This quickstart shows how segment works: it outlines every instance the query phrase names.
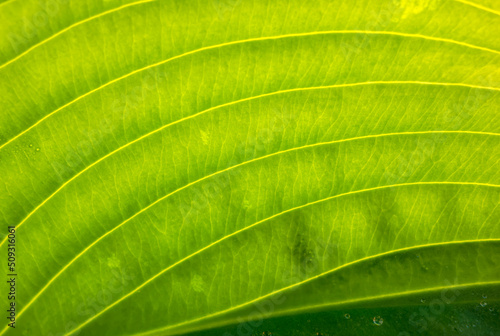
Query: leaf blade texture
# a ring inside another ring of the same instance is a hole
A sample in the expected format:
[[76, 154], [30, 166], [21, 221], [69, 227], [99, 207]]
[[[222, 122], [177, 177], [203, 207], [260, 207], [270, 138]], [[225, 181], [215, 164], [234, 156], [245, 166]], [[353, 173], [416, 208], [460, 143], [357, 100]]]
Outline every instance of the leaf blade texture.
[[[249, 315], [251, 321], [320, 312], [391, 307], [403, 309], [421, 305], [419, 297], [438, 297], [451, 292], [454, 299], [446, 301], [446, 317], [461, 305], [480, 306], [483, 291], [491, 308], [498, 302], [500, 277], [499, 174], [500, 9], [495, 1], [438, 0], [434, 1], [270, 1], [224, 0], [198, 1], [60, 1], [8, 0], [0, 3], [0, 93], [0, 220], [3, 226], [16, 225], [19, 275], [17, 299], [17, 323], [21, 331], [5, 327], [0, 334], [15, 335], [25, 330], [29, 335], [177, 335], [240, 324]], [[392, 328], [414, 331], [416, 327], [405, 319], [386, 320], [376, 332], [395, 335]], [[356, 331], [343, 321], [336, 326], [347, 333]], [[7, 254], [6, 229], [0, 247]], [[490, 333], [499, 329], [483, 322]]]

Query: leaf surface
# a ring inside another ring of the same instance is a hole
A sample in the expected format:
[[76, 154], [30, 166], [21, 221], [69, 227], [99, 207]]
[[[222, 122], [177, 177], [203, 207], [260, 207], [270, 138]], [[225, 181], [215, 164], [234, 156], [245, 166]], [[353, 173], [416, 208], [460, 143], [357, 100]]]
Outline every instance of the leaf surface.
[[[5, 326], [1, 335], [178, 335], [267, 318], [349, 309], [409, 309], [423, 304], [419, 297], [435, 298], [453, 309], [476, 309], [485, 295], [492, 315], [500, 297], [500, 173], [497, 165], [500, 159], [500, 9], [494, 1], [300, 1], [224, 0], [202, 1], [62, 1], [8, 0], [0, 3], [0, 64], [0, 223], [16, 226], [19, 281], [17, 285], [17, 330]], [[406, 318], [394, 319], [392, 327], [416, 329]], [[7, 254], [7, 230], [1, 231], [1, 249]], [[387, 321], [379, 330], [389, 335], [394, 333]], [[487, 322], [486, 332], [499, 330]], [[451, 290], [454, 300], [442, 299]], [[354, 331], [340, 321], [339, 328]], [[9, 292], [4, 281], [1, 293]]]

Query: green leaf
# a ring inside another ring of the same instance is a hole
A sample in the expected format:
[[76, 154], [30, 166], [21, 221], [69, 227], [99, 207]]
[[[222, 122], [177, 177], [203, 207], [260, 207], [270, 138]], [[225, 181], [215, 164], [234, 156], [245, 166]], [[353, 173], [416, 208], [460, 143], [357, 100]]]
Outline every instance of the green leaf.
[[127, 1], [9, 0], [0, 2], [0, 192], [1, 252], [5, 259], [9, 248], [8, 226], [15, 226], [16, 269], [10, 272], [4, 259], [2, 271], [16, 274], [15, 300], [7, 299], [10, 286], [5, 280], [0, 287], [4, 308], [16, 301], [16, 329], [3, 325], [0, 335], [177, 335], [191, 333], [277, 335], [343, 334], [406, 335], [463, 331], [492, 335], [499, 332], [500, 268], [500, 117], [500, 7], [495, 0], [363, 0], [313, 1], [293, 0]]

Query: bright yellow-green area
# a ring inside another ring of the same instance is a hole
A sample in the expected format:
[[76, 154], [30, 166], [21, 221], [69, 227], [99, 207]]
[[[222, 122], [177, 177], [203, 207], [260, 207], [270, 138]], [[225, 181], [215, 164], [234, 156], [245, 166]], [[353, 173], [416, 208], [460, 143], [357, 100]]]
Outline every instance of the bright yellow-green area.
[[[264, 318], [339, 308], [410, 307], [417, 296], [460, 288], [461, 294], [450, 305], [479, 305], [486, 295], [490, 307], [500, 301], [500, 7], [495, 0], [341, 0], [333, 1], [273, 0], [121, 0], [9, 0], [0, 2], [0, 254], [7, 256], [7, 225], [17, 226], [17, 329], [1, 326], [0, 335], [174, 335], [237, 323], [270, 300], [278, 300]], [[410, 328], [407, 320], [394, 322], [404, 330]], [[7, 282], [2, 282], [0, 293], [8, 293]]]

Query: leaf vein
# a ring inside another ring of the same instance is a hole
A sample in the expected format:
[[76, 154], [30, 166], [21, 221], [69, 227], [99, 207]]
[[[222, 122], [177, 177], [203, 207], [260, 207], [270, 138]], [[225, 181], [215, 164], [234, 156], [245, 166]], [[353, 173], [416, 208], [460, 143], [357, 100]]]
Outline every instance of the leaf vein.
[[[398, 36], [412, 38], [417, 38], [454, 44], [474, 49], [500, 54], [500, 51], [474, 45], [463, 42], [450, 39], [433, 37], [425, 35], [404, 33], [399, 32], [381, 31], [346, 30], [342, 31], [322, 31], [294, 34], [280, 35], [247, 39], [235, 41], [204, 47], [181, 54], [144, 67], [133, 71], [122, 76], [114, 79], [100, 86], [77, 97], [71, 101], [51, 112], [23, 131], [0, 146], [1, 149], [8, 144], [39, 124], [43, 121], [59, 111], [81, 99], [112, 84], [138, 73], [186, 56], [213, 49], [222, 48], [226, 46], [242, 44], [260, 41], [282, 39], [286, 38], [340, 34], [354, 34], [381, 35]], [[500, 90], [497, 88], [489, 88], [495, 90]], [[155, 0], [145, 0], [148, 1], [157, 1]], [[487, 88], [480, 86], [480, 88]]]
[[[433, 243], [407, 247], [380, 253], [351, 261], [330, 270], [291, 285], [261, 296], [252, 300], [216, 313], [204, 316], [200, 318], [187, 321], [174, 325], [148, 332], [148, 333], [161, 330], [163, 331], [175, 328], [184, 325], [227, 313], [252, 304], [276, 294], [281, 293], [319, 278], [333, 273], [337, 271], [355, 264], [369, 260], [392, 254], [402, 253], [404, 252], [423, 248], [453, 244], [460, 244], [484, 242], [500, 242], [500, 239], [495, 239], [481, 239], [458, 241], [449, 241], [437, 243]], [[154, 276], [133, 291], [124, 296], [110, 305], [100, 312], [96, 314], [80, 325], [66, 334], [68, 336], [74, 333], [103, 313], [133, 294], [138, 290], [142, 288], [147, 284], [168, 270], [185, 260], [185, 258]], [[221, 240], [219, 240], [204, 248], [203, 250], [208, 248]], [[235, 234], [242, 231], [241, 230], [234, 233]], [[358, 192], [367, 191], [366, 189]], [[258, 222], [251, 226], [255, 226]]]
[[18, 55], [11, 59], [5, 62], [4, 64], [0, 65], [0, 70], [8, 65], [13, 63], [35, 49], [66, 32], [80, 25], [98, 18], [118, 11], [125, 8], [133, 6], [156, 1], [157, 0], [141, 0], [136, 2], [126, 4], [103, 12], [89, 17], [83, 20], [77, 22], [63, 29], [43, 40], [37, 43]]

